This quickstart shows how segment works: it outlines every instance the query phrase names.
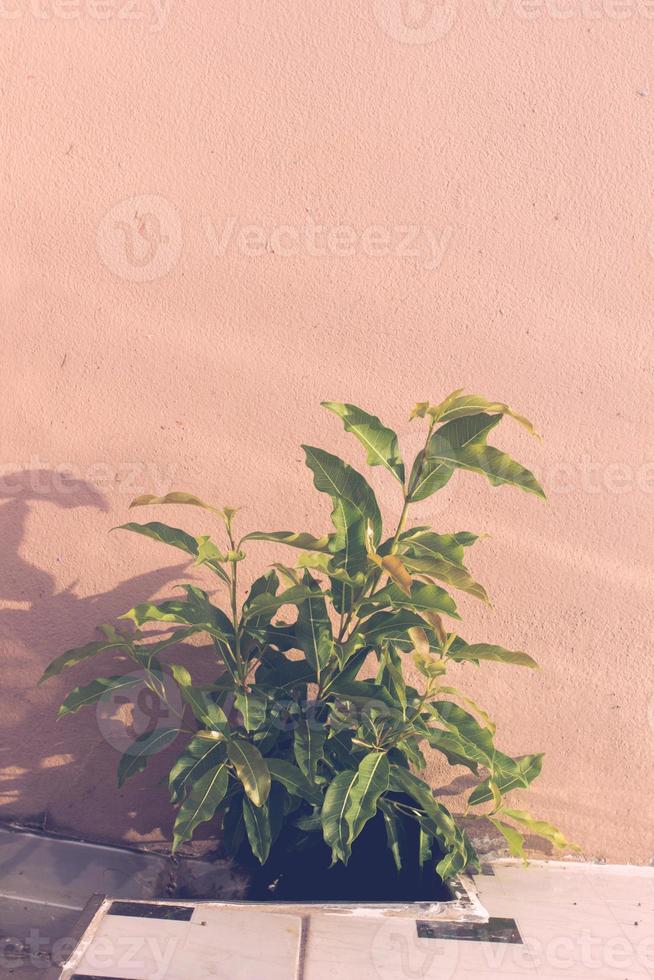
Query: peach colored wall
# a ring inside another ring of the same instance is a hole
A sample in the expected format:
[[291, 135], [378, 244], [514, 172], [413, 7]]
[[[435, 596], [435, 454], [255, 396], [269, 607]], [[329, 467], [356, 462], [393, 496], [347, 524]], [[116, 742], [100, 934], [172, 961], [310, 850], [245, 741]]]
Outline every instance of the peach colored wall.
[[[654, 684], [652, 670], [652, 398], [654, 5], [643, 0], [355, 0], [188, 0], [2, 0], [0, 16], [3, 250], [2, 499], [0, 503], [2, 817], [46, 815], [47, 826], [110, 839], [165, 839], [171, 826], [157, 772], [114, 790], [115, 753], [89, 715], [55, 723], [56, 706], [72, 678], [34, 688], [44, 663], [141, 598], [166, 594], [185, 572], [173, 551], [107, 530], [123, 519], [134, 492], [183, 488], [242, 507], [241, 526], [326, 530], [329, 507], [312, 489], [298, 443], [317, 442], [360, 463], [359, 447], [319, 405], [321, 398], [352, 400], [378, 413], [414, 446], [419, 434], [406, 420], [414, 400], [439, 397], [458, 385], [508, 401], [534, 419], [545, 440], [540, 445], [507, 421], [500, 444], [536, 470], [549, 489], [549, 504], [463, 474], [415, 512], [446, 530], [463, 528], [491, 534], [474, 555], [474, 571], [492, 589], [494, 612], [462, 600], [468, 638], [528, 649], [544, 666], [540, 674], [488, 667], [473, 678], [476, 694], [498, 718], [501, 746], [512, 752], [547, 750], [545, 774], [529, 798], [534, 811], [559, 823], [593, 857], [644, 862], [653, 858]], [[397, 517], [393, 481], [374, 473], [384, 505]], [[197, 515], [167, 515], [200, 531]], [[272, 551], [258, 546], [252, 554], [257, 568]], [[62, 483], [61, 467], [82, 483]]]

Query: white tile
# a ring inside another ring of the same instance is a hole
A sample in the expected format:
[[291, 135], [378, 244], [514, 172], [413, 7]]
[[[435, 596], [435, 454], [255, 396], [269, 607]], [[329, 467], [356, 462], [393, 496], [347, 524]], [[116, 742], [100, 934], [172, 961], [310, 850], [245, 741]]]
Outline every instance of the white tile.
[[297, 916], [250, 910], [219, 909], [214, 907], [195, 911], [183, 947], [177, 950], [165, 975], [165, 980], [261, 980], [291, 980], [295, 976], [299, 947], [301, 919]]
[[101, 977], [119, 977], [125, 980], [166, 980], [169, 976], [168, 970], [173, 960], [183, 949], [191, 926], [189, 922], [111, 915], [107, 915], [101, 922], [92, 942], [80, 963], [76, 964], [76, 972]]

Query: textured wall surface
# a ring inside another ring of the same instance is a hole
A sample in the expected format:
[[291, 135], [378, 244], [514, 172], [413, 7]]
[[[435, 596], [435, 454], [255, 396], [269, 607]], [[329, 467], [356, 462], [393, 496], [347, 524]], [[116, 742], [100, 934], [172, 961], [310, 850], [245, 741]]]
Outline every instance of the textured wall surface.
[[[546, 750], [544, 775], [529, 795], [531, 809], [561, 825], [590, 857], [646, 862], [654, 857], [654, 693], [652, 639], [654, 457], [651, 431], [654, 272], [653, 127], [654, 6], [640, 0], [444, 0], [291, 0], [264, 4], [255, 0], [6, 0], [0, 12], [3, 249], [0, 256], [3, 332], [0, 612], [2, 737], [0, 815], [43, 818], [48, 826], [106, 839], [166, 839], [171, 831], [165, 791], [157, 785], [164, 758], [116, 793], [114, 775], [119, 736], [92, 712], [55, 722], [56, 708], [69, 685], [90, 679], [91, 668], [35, 688], [44, 663], [141, 599], [168, 594], [186, 572], [174, 551], [109, 528], [126, 519], [127, 503], [138, 492], [185, 489], [240, 508], [241, 527], [327, 529], [329, 503], [314, 492], [298, 444], [318, 443], [360, 464], [360, 447], [318, 403], [325, 398], [353, 401], [379, 414], [415, 449], [420, 437], [407, 412], [417, 399], [437, 399], [459, 385], [509, 402], [534, 420], [545, 441], [538, 443], [508, 420], [495, 441], [537, 472], [549, 491], [549, 503], [460, 473], [440, 495], [416, 507], [415, 519], [489, 534], [471, 558], [473, 570], [492, 592], [493, 611], [462, 598], [466, 637], [528, 650], [543, 665], [540, 673], [490, 666], [465, 676], [472, 692], [497, 717], [500, 747], [514, 753]], [[374, 470], [374, 483], [392, 520], [400, 510], [393, 480]], [[260, 545], [252, 551], [254, 570], [290, 555]], [[200, 532], [208, 524], [195, 513], [155, 515]], [[434, 770], [434, 779], [450, 784], [456, 772]]]

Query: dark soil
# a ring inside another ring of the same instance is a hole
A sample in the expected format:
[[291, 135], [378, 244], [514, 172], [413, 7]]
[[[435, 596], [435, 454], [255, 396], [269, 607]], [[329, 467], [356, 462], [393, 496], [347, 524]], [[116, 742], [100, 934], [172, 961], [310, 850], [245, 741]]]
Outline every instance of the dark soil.
[[318, 833], [300, 836], [291, 830], [282, 832], [265, 865], [252, 868], [253, 876], [247, 898], [251, 900], [285, 902], [340, 902], [399, 903], [421, 901], [450, 901], [453, 897], [434, 870], [441, 855], [435, 854], [433, 859], [421, 868], [418, 861], [419, 845], [419, 827], [412, 821], [406, 822], [408, 865], [398, 872], [388, 845], [382, 814], [376, 814], [353, 844], [352, 854], [347, 866], [339, 862], [331, 868], [331, 852]]

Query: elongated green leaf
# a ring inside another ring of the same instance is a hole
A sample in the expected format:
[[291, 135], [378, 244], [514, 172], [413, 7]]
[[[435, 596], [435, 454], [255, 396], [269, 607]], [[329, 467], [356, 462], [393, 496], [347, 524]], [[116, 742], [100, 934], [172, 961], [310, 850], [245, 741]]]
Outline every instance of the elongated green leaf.
[[[435, 800], [431, 789], [424, 781], [403, 767], [393, 764], [390, 768], [390, 786], [391, 790], [409, 795], [425, 813], [433, 824], [433, 832], [442, 843], [451, 844], [456, 838], [457, 829], [451, 814], [440, 804]], [[425, 829], [431, 830], [427, 825]]]
[[493, 736], [496, 734], [496, 726], [486, 711], [476, 702], [455, 687], [447, 686], [441, 686], [439, 689], [439, 694], [446, 694], [457, 698], [480, 718], [484, 726], [490, 731]]
[[308, 597], [298, 605], [298, 616], [295, 626], [296, 639], [308, 662], [315, 670], [318, 683], [324, 669], [335, 656], [335, 648], [332, 636], [332, 628], [324, 595], [318, 583], [309, 573], [305, 571], [303, 581]]
[[539, 665], [529, 655], [520, 651], [510, 651], [498, 646], [486, 644], [464, 644], [459, 644], [448, 652], [448, 656], [455, 661], [462, 662], [489, 661], [537, 669]]
[[268, 532], [257, 531], [251, 532], [241, 539], [240, 544], [248, 540], [257, 540], [274, 542], [283, 544], [306, 551], [312, 552], [329, 553], [330, 549], [330, 541], [328, 535], [318, 538], [306, 532], [294, 532], [288, 531]]
[[203, 590], [191, 585], [186, 584], [180, 587], [187, 591], [187, 600], [173, 599], [156, 604], [152, 603], [143, 603], [134, 607], [118, 618], [131, 620], [138, 627], [148, 622], [169, 622], [196, 627], [228, 641], [232, 641], [234, 635], [233, 626], [224, 612], [210, 602], [207, 593]]
[[175, 762], [170, 771], [168, 783], [173, 803], [179, 803], [187, 793], [205, 773], [219, 765], [227, 757], [224, 743], [209, 740], [205, 738], [196, 736], [191, 740]]
[[139, 736], [121, 758], [118, 765], [118, 786], [121, 787], [127, 779], [141, 772], [146, 768], [149, 757], [161, 751], [173, 742], [179, 732], [178, 728], [161, 728]]
[[346, 865], [351, 854], [350, 833], [350, 827], [345, 815], [350, 803], [352, 789], [359, 774], [355, 771], [346, 770], [339, 773], [330, 784], [326, 792], [321, 814], [321, 819], [324, 840], [331, 849], [334, 861], [339, 859]]
[[484, 443], [489, 431], [500, 421], [501, 416], [478, 415], [470, 419], [464, 419], [444, 424], [431, 439], [427, 451], [419, 454], [414, 464], [409, 483], [409, 498], [413, 502], [425, 499], [444, 486], [453, 474], [456, 464], [435, 450], [442, 447], [451, 453], [462, 451], [465, 447], [474, 442]]
[[485, 756], [476, 749], [471, 750], [470, 746], [459, 739], [452, 733], [434, 729], [430, 729], [426, 737], [430, 746], [441, 752], [445, 757], [450, 765], [455, 766], [459, 765], [467, 768], [476, 775], [480, 764], [485, 765]]
[[438, 420], [445, 422], [475, 415], [479, 413], [507, 415], [517, 421], [533, 435], [538, 435], [532, 423], [523, 416], [517, 413], [504, 403], [490, 401], [479, 395], [465, 395], [461, 393], [455, 393], [455, 397], [449, 396], [445, 403], [442, 403], [441, 409], [438, 413]]
[[253, 854], [263, 865], [269, 856], [272, 839], [272, 832], [268, 805], [254, 806], [247, 796], [243, 796], [243, 817], [248, 838]]
[[473, 746], [481, 752], [486, 763], [492, 771], [496, 752], [493, 740], [493, 735], [488, 728], [481, 726], [474, 717], [451, 701], [439, 701], [432, 704], [442, 722], [466, 744]]
[[366, 571], [368, 563], [367, 522], [362, 518], [359, 510], [351, 503], [340, 498], [333, 498], [332, 522], [337, 530], [330, 545], [335, 553], [330, 566], [344, 572], [347, 578], [357, 577]]
[[171, 504], [182, 504], [195, 506], [218, 513], [222, 515], [222, 511], [215, 507], [206, 503], [196, 496], [185, 492], [174, 491], [162, 496], [158, 496], [151, 494], [142, 495], [132, 500], [130, 507]]
[[180, 688], [183, 700], [188, 704], [196, 718], [209, 730], [218, 732], [226, 738], [230, 737], [230, 727], [228, 719], [223, 711], [211, 698], [208, 692], [197, 686], [182, 684]]
[[372, 647], [381, 642], [393, 642], [404, 650], [413, 650], [413, 643], [408, 631], [414, 628], [426, 628], [425, 620], [415, 612], [405, 609], [399, 611], [387, 612], [376, 612], [368, 618], [361, 624], [360, 631], [364, 635], [366, 644]]
[[310, 595], [310, 591], [304, 586], [294, 586], [277, 595], [266, 592], [255, 596], [244, 611], [243, 616], [245, 622], [258, 621], [265, 617], [270, 617], [280, 608], [284, 605], [290, 605], [300, 603]]
[[470, 544], [477, 540], [477, 536], [464, 532], [458, 532], [454, 534], [439, 534], [428, 528], [418, 527], [404, 532], [399, 539], [399, 547], [400, 553], [418, 557], [424, 557], [445, 558], [456, 564], [463, 565], [465, 556], [465, 547], [464, 542], [470, 540]]
[[111, 637], [89, 643], [82, 647], [71, 649], [53, 660], [48, 666], [39, 680], [39, 684], [54, 676], [58, 675], [64, 670], [76, 665], [85, 660], [110, 650], [131, 650], [131, 645], [128, 639], [112, 631]]
[[313, 805], [321, 805], [323, 798], [321, 791], [314, 783], [310, 781], [298, 767], [283, 759], [267, 758], [267, 763], [272, 779], [280, 783], [291, 795], [300, 797]]
[[511, 485], [545, 499], [545, 492], [532, 473], [506, 454], [495, 448], [484, 444], [474, 443], [460, 449], [451, 447], [447, 442], [432, 442], [430, 446], [430, 460], [436, 463], [469, 470], [487, 477], [493, 485]]
[[[497, 773], [494, 780], [500, 792], [506, 794], [517, 788], [526, 788], [541, 772], [544, 754], [526, 755], [519, 759], [513, 760], [515, 767], [512, 772], [502, 773]], [[468, 805], [478, 805], [489, 801], [493, 798], [490, 776], [480, 784], [471, 794], [468, 800]]]
[[173, 854], [183, 842], [191, 839], [194, 831], [198, 825], [211, 819], [222, 802], [226, 794], [228, 785], [228, 775], [227, 764], [224, 760], [219, 765], [205, 773], [195, 784], [180, 808], [174, 825], [172, 850]]
[[325, 727], [312, 718], [300, 720], [294, 734], [294, 756], [301, 771], [312, 783], [316, 780], [318, 763], [324, 756], [324, 746], [327, 733]]
[[246, 794], [256, 807], [260, 807], [267, 801], [270, 790], [271, 780], [270, 773], [263, 757], [257, 748], [251, 743], [241, 738], [235, 738], [229, 741], [227, 748], [229, 759], [235, 768]]
[[408, 487], [409, 501], [413, 503], [426, 499], [445, 486], [453, 476], [454, 466], [450, 463], [441, 460], [429, 458], [423, 449], [417, 456], [411, 471]]
[[311, 469], [314, 475], [314, 486], [321, 492], [328, 494], [332, 499], [335, 505], [339, 499], [347, 502], [364, 522], [366, 526], [370, 522], [374, 547], [378, 544], [382, 534], [382, 519], [374, 492], [363, 476], [339, 458], [318, 448], [304, 445], [307, 466]]
[[425, 556], [415, 557], [404, 555], [403, 559], [405, 566], [410, 573], [434, 578], [471, 595], [489, 604], [489, 599], [486, 591], [482, 585], [474, 580], [467, 569], [463, 566], [452, 562], [448, 559], [443, 557], [429, 557]]
[[[367, 616], [374, 610], [389, 606], [394, 609], [400, 609], [418, 612], [429, 612], [444, 613], [451, 617], [459, 619], [454, 600], [444, 589], [432, 583], [413, 581], [410, 596], [395, 584], [390, 584], [374, 593], [360, 610], [361, 616]], [[412, 626], [418, 625], [412, 622]], [[370, 630], [366, 629], [367, 635]]]
[[527, 860], [524, 848], [524, 840], [522, 834], [512, 826], [501, 821], [489, 815], [488, 819], [504, 837], [508, 844], [510, 856], [521, 858], [526, 865]]
[[142, 676], [138, 674], [126, 674], [103, 678], [99, 678], [87, 685], [76, 688], [68, 694], [59, 709], [58, 718], [77, 712], [80, 708], [96, 703], [107, 695], [113, 695], [118, 691], [131, 688], [142, 683]]
[[362, 759], [359, 765], [356, 779], [350, 793], [350, 802], [345, 815], [350, 829], [350, 844], [356, 839], [363, 829], [366, 823], [375, 815], [379, 798], [389, 788], [390, 768], [386, 754], [375, 752], [371, 752]]
[[266, 717], [267, 701], [262, 695], [251, 692], [240, 690], [235, 697], [235, 707], [241, 713], [244, 728], [249, 732], [255, 731], [263, 725]]
[[387, 838], [388, 846], [391, 851], [396, 868], [398, 872], [402, 870], [404, 857], [406, 852], [406, 840], [403, 826], [390, 802], [382, 798], [378, 802], [378, 807], [382, 811]]
[[392, 473], [400, 483], [404, 483], [404, 465], [399, 454], [397, 435], [394, 431], [384, 426], [378, 418], [351, 404], [324, 401], [320, 404], [337, 414], [343, 421], [345, 429], [355, 435], [365, 448], [367, 453], [367, 461], [370, 466], [383, 465]]
[[567, 850], [580, 851], [578, 845], [570, 843], [558, 828], [546, 821], [535, 819], [527, 812], [510, 809], [502, 809], [498, 815], [508, 817], [538, 836], [542, 837], [551, 842], [558, 850]]
[[208, 537], [195, 538], [180, 529], [158, 522], [151, 522], [144, 524], [129, 522], [114, 529], [122, 529], [145, 536], [156, 541], [164, 543], [183, 551], [191, 556], [199, 563], [208, 565], [226, 584], [229, 580], [220, 563], [224, 558]]

